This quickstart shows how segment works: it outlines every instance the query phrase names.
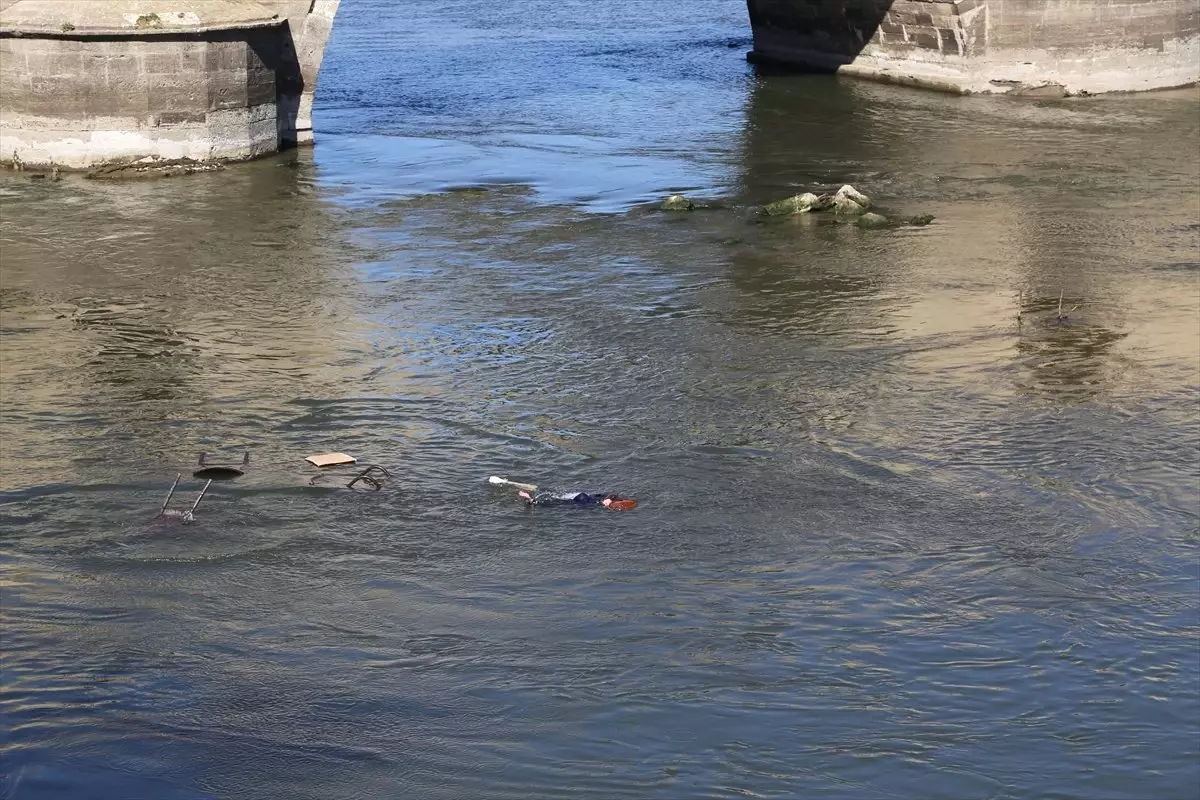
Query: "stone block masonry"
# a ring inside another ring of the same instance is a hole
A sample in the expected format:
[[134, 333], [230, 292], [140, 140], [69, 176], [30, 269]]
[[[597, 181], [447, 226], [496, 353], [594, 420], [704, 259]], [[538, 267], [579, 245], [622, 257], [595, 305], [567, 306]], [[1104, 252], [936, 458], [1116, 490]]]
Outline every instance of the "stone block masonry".
[[[251, 0], [140, 0], [134, 4], [101, 0], [7, 0], [0, 13], [0, 162], [82, 169], [147, 156], [201, 161], [249, 159], [312, 140], [310, 112], [317, 72], [338, 0], [277, 0], [278, 10]], [[321, 12], [316, 23], [309, 20], [315, 8]]]
[[312, 122], [312, 110], [318, 74], [325, 49], [341, 0], [260, 0], [260, 4], [277, 13], [287, 24], [282, 57], [298, 66], [298, 75], [281, 76], [279, 87], [279, 102], [291, 115], [294, 120], [290, 135], [283, 132], [284, 144], [309, 144], [313, 141]]
[[1188, 85], [1200, 81], [1200, 7], [1192, 0], [885, 0], [748, 0], [757, 58], [814, 69], [957, 92], [1074, 94], [1145, 90]]
[[116, 159], [152, 156], [201, 160], [251, 158], [279, 150], [274, 63], [277, 53], [274, 37], [260, 34], [251, 36], [230, 33], [210, 36], [206, 41], [155, 38], [86, 40], [31, 38], [0, 38], [0, 71], [4, 84], [0, 156], [33, 165], [56, 164], [71, 168], [84, 168]]

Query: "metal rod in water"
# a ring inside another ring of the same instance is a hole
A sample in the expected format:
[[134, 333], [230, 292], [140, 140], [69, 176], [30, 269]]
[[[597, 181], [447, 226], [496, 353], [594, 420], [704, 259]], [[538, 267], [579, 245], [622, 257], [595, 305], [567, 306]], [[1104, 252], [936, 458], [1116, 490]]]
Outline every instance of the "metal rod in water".
[[194, 512], [200, 503], [212, 482], [211, 478], [206, 484], [192, 506], [188, 513], [189, 515], [194, 514]]
[[159, 516], [162, 516], [165, 512], [170, 502], [174, 492], [183, 474], [179, 472], [160, 510]]

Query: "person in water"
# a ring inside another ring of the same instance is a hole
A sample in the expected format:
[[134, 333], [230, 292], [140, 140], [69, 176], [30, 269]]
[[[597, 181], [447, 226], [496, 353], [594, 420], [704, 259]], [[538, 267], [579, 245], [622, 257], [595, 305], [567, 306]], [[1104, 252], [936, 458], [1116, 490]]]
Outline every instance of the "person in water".
[[529, 505], [569, 505], [588, 506], [597, 505], [616, 510], [629, 510], [635, 508], [637, 504], [635, 500], [611, 493], [599, 493], [576, 491], [561, 491], [549, 489], [539, 490], [532, 492], [522, 489], [517, 494]]
[[522, 483], [491, 475], [487, 481], [494, 485], [512, 486], [518, 490], [518, 496], [529, 505], [558, 505], [599, 506], [615, 510], [630, 510], [637, 507], [637, 501], [614, 493], [605, 493], [574, 491], [565, 491], [540, 487], [534, 484]]

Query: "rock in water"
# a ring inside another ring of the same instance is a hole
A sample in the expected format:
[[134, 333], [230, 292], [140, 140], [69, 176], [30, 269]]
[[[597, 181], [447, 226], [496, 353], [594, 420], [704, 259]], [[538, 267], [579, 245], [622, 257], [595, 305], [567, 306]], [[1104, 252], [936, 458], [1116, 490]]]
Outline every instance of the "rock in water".
[[887, 227], [890, 223], [887, 217], [876, 213], [867, 212], [858, 217], [857, 223], [860, 227], [871, 228], [878, 228]]
[[928, 214], [912, 216], [908, 221], [908, 224], [916, 226], [922, 226], [927, 225], [935, 219], [934, 215]]
[[661, 204], [661, 210], [666, 211], [690, 211], [696, 206], [691, 200], [682, 195], [676, 194], [666, 197]]
[[764, 214], [771, 216], [783, 216], [796, 213], [798, 199], [800, 195], [787, 198], [766, 204], [763, 209]]
[[837, 213], [847, 215], [863, 215], [871, 206], [870, 199], [849, 185], [843, 185], [834, 196], [833, 204]]
[[763, 209], [764, 213], [769, 216], [781, 216], [818, 211], [828, 208], [832, 202], [828, 196], [818, 196], [812, 193], [803, 193], [767, 204]]

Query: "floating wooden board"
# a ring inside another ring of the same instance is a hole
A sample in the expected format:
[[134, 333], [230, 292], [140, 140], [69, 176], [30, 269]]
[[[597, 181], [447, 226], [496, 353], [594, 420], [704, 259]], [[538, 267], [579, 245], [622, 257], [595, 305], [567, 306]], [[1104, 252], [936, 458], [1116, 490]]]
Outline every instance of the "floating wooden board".
[[314, 455], [305, 458], [306, 461], [315, 466], [319, 467], [357, 463], [355, 457], [342, 453], [327, 453], [325, 454]]

